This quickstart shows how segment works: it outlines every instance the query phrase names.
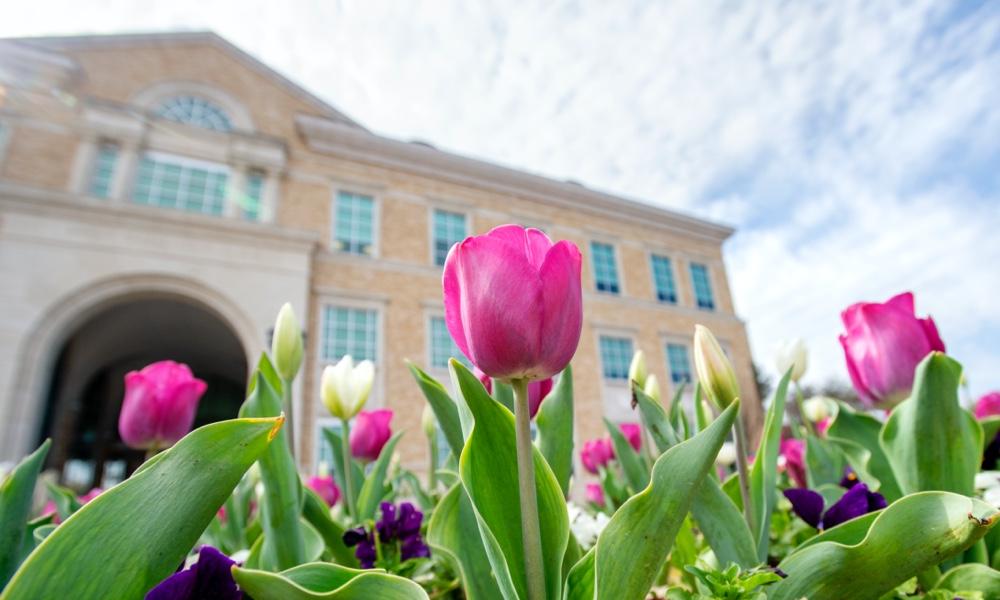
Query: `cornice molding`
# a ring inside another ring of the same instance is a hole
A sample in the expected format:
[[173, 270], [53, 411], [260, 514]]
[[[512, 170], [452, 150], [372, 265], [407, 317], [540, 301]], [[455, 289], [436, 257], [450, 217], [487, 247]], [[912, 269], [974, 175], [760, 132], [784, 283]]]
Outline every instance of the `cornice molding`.
[[352, 160], [482, 188], [572, 210], [584, 210], [604, 218], [625, 219], [638, 223], [660, 227], [682, 235], [705, 238], [720, 244], [734, 233], [733, 228], [640, 202], [589, 189], [579, 184], [559, 181], [436, 149], [424, 144], [409, 143], [381, 136], [328, 119], [298, 114], [295, 124], [311, 150]]

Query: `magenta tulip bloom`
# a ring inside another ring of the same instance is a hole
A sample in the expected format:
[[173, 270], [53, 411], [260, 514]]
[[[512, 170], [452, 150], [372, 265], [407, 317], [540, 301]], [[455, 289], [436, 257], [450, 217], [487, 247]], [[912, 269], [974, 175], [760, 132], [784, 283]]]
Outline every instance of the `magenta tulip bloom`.
[[443, 277], [445, 317], [448, 330], [460, 350], [482, 371], [492, 377], [504, 380], [522, 379], [537, 380], [551, 377], [565, 368], [576, 351], [582, 327], [581, 256], [579, 249], [569, 241], [553, 243], [542, 231], [504, 224], [483, 235], [469, 237], [452, 247], [445, 262]]
[[317, 476], [309, 477], [306, 483], [308, 487], [314, 491], [325, 501], [328, 506], [333, 507], [341, 497], [341, 491], [334, 481], [333, 476]]
[[359, 460], [372, 461], [376, 460], [392, 434], [390, 426], [390, 422], [393, 416], [393, 411], [388, 409], [381, 409], [370, 411], [361, 411], [357, 415], [350, 433], [349, 440], [352, 455]]
[[803, 440], [792, 438], [788, 438], [781, 441], [779, 448], [779, 453], [784, 459], [784, 466], [789, 476], [798, 487], [807, 487], [807, 482], [804, 452], [805, 454], [805, 444]]
[[581, 462], [586, 470], [593, 474], [597, 474], [599, 469], [606, 466], [615, 457], [612, 443], [610, 439], [606, 438], [600, 438], [585, 442], [580, 453]]
[[173, 445], [191, 430], [199, 401], [207, 387], [205, 382], [194, 377], [187, 365], [168, 360], [151, 364], [141, 370], [127, 373], [125, 377], [125, 393], [119, 419], [119, 432], [123, 441], [130, 447], [143, 450], [164, 448]]
[[605, 500], [603, 488], [599, 484], [593, 483], [586, 484], [585, 492], [585, 496], [588, 502], [590, 502], [595, 505], [602, 508], [605, 506]]
[[[533, 419], [536, 415], [544, 398], [549, 394], [554, 386], [553, 378], [546, 378], [546, 379], [531, 381], [527, 387], [529, 401], [530, 417]], [[489, 394], [492, 394], [492, 378], [476, 368], [475, 373]]]
[[631, 446], [637, 451], [641, 450], [642, 438], [641, 426], [635, 423], [623, 423], [619, 425], [619, 427], [622, 433]]
[[983, 419], [988, 417], [1000, 415], [1000, 391], [995, 391], [986, 394], [979, 398], [976, 403], [974, 409], [974, 414], [977, 419]]
[[848, 369], [853, 385], [861, 400], [871, 406], [879, 405], [892, 406], [908, 396], [912, 387], [916, 365], [932, 351], [944, 352], [945, 348], [932, 318], [916, 318], [913, 295], [908, 292], [896, 296], [883, 303], [857, 303], [847, 308], [841, 315], [847, 332], [838, 337], [844, 350]]

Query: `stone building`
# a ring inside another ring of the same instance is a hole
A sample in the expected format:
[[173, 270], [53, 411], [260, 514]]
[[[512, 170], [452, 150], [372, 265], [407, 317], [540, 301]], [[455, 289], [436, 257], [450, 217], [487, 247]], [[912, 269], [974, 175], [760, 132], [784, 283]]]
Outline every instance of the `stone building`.
[[585, 326], [574, 364], [578, 441], [603, 434], [602, 415], [616, 421], [632, 420], [625, 377], [633, 350], [643, 349], [666, 394], [693, 375], [690, 341], [695, 322], [711, 326], [733, 359], [746, 397], [745, 414], [754, 428], [760, 414], [744, 323], [735, 315], [721, 250], [731, 228], [646, 204], [442, 151], [427, 144], [379, 136], [215, 34], [199, 32], [0, 40], [0, 383], [0, 460], [16, 459], [48, 435], [56, 438], [50, 461], [71, 484], [83, 486], [119, 479], [138, 458], [120, 445], [115, 427], [124, 373], [165, 357], [187, 362], [210, 385], [199, 412], [199, 422], [233, 416], [241, 399], [249, 366], [267, 346], [274, 317], [282, 303], [290, 300], [304, 325], [307, 353], [296, 393], [298, 454], [305, 470], [327, 458], [320, 429], [333, 424], [319, 400], [318, 381], [322, 368], [345, 353], [375, 361], [378, 375], [370, 404], [395, 410], [394, 427], [410, 430], [399, 449], [404, 464], [421, 469], [427, 450], [418, 425], [424, 401], [403, 363], [408, 358], [446, 381], [446, 359], [457, 352], [444, 326], [440, 282], [442, 260], [452, 243], [509, 221], [542, 228], [554, 239], [572, 239], [584, 253]]

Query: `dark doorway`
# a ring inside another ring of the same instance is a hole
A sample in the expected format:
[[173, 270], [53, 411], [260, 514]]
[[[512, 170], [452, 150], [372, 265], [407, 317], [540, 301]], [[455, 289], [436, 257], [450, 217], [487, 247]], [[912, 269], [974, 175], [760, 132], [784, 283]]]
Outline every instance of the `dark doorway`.
[[61, 349], [52, 375], [39, 442], [48, 436], [53, 439], [47, 467], [57, 471], [63, 484], [82, 492], [94, 487], [106, 487], [122, 480], [143, 461], [143, 453], [124, 446], [118, 434], [118, 417], [124, 391], [124, 375], [154, 362], [169, 359], [188, 364], [194, 374], [209, 385], [199, 405], [195, 427], [211, 422], [235, 417], [243, 399], [247, 374], [245, 353], [237, 337], [223, 320], [198, 304], [181, 299], [157, 297], [122, 301], [95, 314], [69, 336]]

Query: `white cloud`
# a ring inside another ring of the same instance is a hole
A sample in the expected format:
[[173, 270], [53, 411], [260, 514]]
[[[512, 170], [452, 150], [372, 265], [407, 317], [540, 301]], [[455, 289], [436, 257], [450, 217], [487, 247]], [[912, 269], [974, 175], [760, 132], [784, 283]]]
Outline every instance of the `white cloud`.
[[422, 2], [268, 2], [212, 3], [178, 0], [169, 3], [89, 2], [86, 12], [70, 1], [39, 0], [6, 12], [0, 34], [210, 27], [312, 89], [375, 130], [586, 183], [737, 224], [741, 231], [726, 249], [738, 311], [747, 319], [757, 360], [769, 367], [772, 345], [782, 337], [803, 335], [814, 351], [809, 381], [844, 373], [837, 343], [840, 310], [856, 300], [882, 300], [905, 288], [916, 292], [919, 313], [933, 313], [952, 352], [967, 365], [976, 392], [1000, 387], [1000, 90], [1000, 9], [994, 4], [850, 0], [818, 6], [810, 3], [652, 2], [529, 2], [488, 4], [438, 0]]

